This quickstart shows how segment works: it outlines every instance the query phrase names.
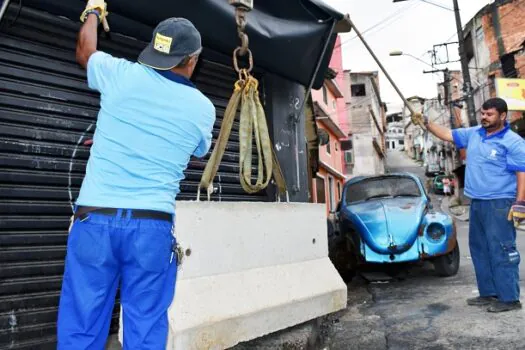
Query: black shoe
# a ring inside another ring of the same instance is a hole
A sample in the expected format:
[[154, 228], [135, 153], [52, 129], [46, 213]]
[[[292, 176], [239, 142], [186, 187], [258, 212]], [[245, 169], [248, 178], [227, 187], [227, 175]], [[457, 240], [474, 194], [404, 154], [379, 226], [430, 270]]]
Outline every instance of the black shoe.
[[483, 297], [480, 296], [476, 297], [467, 299], [467, 304], [471, 306], [484, 306], [489, 305], [494, 302], [497, 302], [497, 297], [493, 296]]
[[510, 302], [502, 302], [498, 301], [494, 303], [486, 310], [489, 312], [496, 313], [509, 311], [521, 309], [522, 307], [520, 301]]

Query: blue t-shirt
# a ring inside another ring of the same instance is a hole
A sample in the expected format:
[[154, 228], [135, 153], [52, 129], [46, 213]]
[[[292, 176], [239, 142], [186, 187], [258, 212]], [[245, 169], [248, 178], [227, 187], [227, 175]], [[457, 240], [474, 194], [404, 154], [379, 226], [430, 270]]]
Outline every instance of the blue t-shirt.
[[179, 192], [179, 186], [191, 156], [204, 157], [211, 147], [212, 131], [215, 120], [215, 109], [211, 101], [195, 88], [188, 79], [170, 72], [160, 72], [142, 65], [113, 57], [102, 52], [97, 52], [90, 57], [87, 68], [88, 85], [101, 93], [101, 107], [85, 176], [76, 205], [132, 209], [146, 209], [174, 213], [176, 196]]
[[474, 199], [497, 199], [516, 198], [517, 188], [516, 172], [525, 172], [525, 141], [517, 134], [511, 130], [507, 122], [504, 129], [487, 137], [485, 129], [480, 126], [468, 128], [454, 129], [452, 133], [454, 142], [458, 148], [467, 148], [467, 153], [465, 183], [465, 195]]

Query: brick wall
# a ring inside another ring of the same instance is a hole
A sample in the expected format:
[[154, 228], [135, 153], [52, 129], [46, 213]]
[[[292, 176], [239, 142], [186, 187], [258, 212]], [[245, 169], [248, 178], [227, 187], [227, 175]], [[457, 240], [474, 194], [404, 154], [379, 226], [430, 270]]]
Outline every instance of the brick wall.
[[516, 64], [515, 64], [518, 71], [518, 76], [522, 78], [525, 78], [525, 52], [521, 52], [523, 53], [518, 54], [515, 56]]
[[[521, 0], [515, 0], [499, 7], [499, 15], [501, 31], [501, 36], [502, 36], [506, 53], [516, 50], [525, 39], [525, 1]], [[488, 13], [482, 17], [482, 24], [485, 36], [485, 40], [490, 52], [490, 58], [491, 62], [495, 62], [499, 61], [498, 43], [493, 26], [493, 20], [491, 11], [489, 7]], [[517, 62], [516, 67], [522, 66], [524, 62], [522, 57], [521, 64]]]

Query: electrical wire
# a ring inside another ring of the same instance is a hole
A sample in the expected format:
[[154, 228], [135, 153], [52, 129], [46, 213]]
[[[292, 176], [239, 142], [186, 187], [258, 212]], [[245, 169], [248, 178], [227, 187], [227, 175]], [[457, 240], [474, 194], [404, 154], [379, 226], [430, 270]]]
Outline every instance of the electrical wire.
[[450, 11], [454, 12], [454, 9], [452, 9], [448, 7], [432, 2], [428, 0], [419, 0], [421, 1], [428, 4], [433, 5], [440, 8]]
[[[392, 23], [396, 20], [400, 19], [403, 16], [396, 18], [400, 14], [404, 15], [403, 12], [406, 12], [420, 5], [419, 3], [413, 3], [401, 9], [400, 9], [384, 18], [379, 21], [370, 27], [361, 32], [363, 36], [373, 30], [383, 25], [383, 27]], [[340, 44], [335, 46], [334, 49], [341, 47], [347, 44], [359, 37], [356, 35], [352, 37], [341, 42]]]

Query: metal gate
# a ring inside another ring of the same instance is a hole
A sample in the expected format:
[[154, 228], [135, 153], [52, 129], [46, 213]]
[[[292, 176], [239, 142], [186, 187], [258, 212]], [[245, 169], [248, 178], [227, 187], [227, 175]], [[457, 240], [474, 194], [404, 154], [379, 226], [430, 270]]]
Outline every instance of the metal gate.
[[[25, 7], [20, 10], [12, 4], [0, 26], [0, 349], [55, 349], [56, 315], [62, 276], [69, 218], [83, 178], [90, 150], [82, 143], [93, 135], [99, 103], [99, 94], [88, 89], [85, 73], [75, 62], [75, 45], [79, 24]], [[230, 67], [207, 60], [205, 54], [195, 78], [197, 86], [210, 98], [216, 107], [218, 116], [214, 131], [214, 139], [218, 135], [221, 118], [231, 93], [235, 75]], [[212, 199], [227, 201], [267, 201], [267, 194], [246, 195], [239, 184], [238, 170], [239, 144], [230, 141], [215, 183], [217, 189]], [[112, 33], [110, 39], [101, 38], [99, 48], [114, 55], [134, 60], [146, 43]], [[194, 199], [206, 160], [191, 159], [178, 199]], [[238, 125], [234, 125], [232, 140], [237, 140]], [[119, 317], [115, 311], [114, 322]]]

